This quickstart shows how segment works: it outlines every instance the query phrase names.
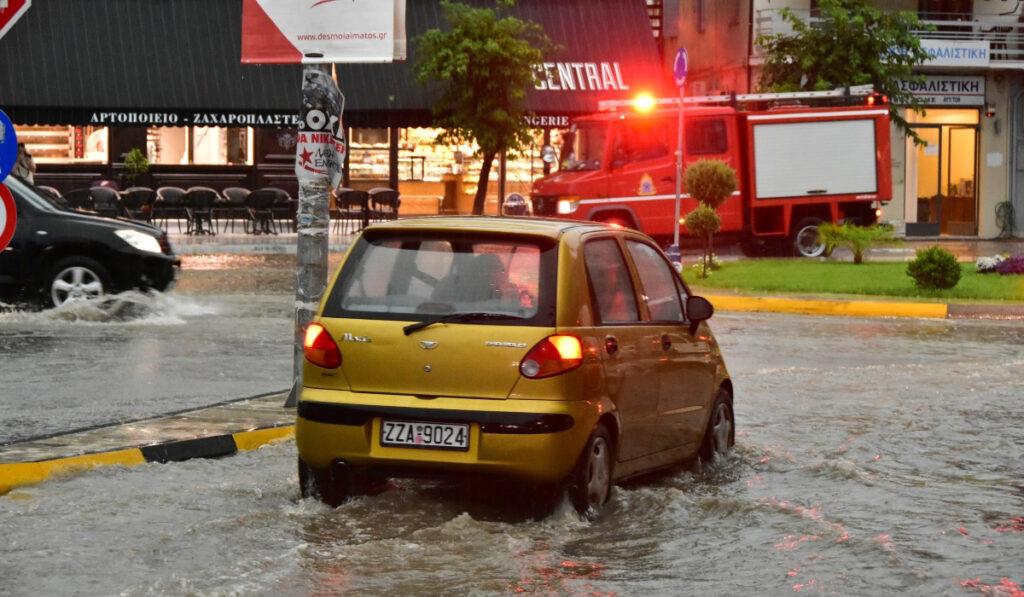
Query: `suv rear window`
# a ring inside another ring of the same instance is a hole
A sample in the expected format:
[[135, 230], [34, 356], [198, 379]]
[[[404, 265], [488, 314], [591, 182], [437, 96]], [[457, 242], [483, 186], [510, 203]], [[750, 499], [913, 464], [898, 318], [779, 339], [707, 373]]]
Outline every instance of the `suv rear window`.
[[488, 320], [488, 324], [535, 325], [554, 325], [556, 252], [550, 240], [518, 236], [428, 234], [418, 233], [411, 238], [408, 232], [369, 231], [355, 245], [335, 283], [323, 312], [325, 317], [408, 320], [429, 320], [459, 313], [482, 313], [511, 316], [507, 319]]

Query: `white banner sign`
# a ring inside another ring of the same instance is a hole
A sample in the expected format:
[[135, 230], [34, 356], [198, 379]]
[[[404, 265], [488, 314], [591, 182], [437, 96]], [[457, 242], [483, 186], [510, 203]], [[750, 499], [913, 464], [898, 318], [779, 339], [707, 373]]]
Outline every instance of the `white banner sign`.
[[256, 64], [283, 63], [371, 63], [401, 61], [406, 59], [405, 0], [243, 0], [241, 62]]
[[962, 41], [952, 41], [929, 39], [920, 39], [921, 47], [928, 52], [930, 59], [925, 62], [923, 66], [987, 67], [990, 62], [990, 45], [988, 40]]
[[980, 106], [985, 104], [985, 80], [983, 76], [961, 76], [931, 75], [925, 77], [921, 83], [903, 80], [899, 82], [901, 90], [912, 94], [929, 105], [944, 106]]

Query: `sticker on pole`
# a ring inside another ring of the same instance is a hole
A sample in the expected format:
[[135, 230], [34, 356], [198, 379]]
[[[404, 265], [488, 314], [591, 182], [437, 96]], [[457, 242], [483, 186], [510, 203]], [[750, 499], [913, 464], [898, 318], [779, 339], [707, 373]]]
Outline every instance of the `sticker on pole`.
[[17, 221], [17, 212], [13, 196], [8, 188], [0, 182], [0, 251], [3, 251], [8, 245], [13, 237]]
[[297, 137], [295, 168], [296, 177], [301, 181], [327, 180], [332, 187], [338, 187], [342, 179], [342, 170], [346, 149], [342, 117], [344, 99], [333, 79], [325, 72], [315, 67], [306, 67], [303, 74], [303, 102]]
[[17, 159], [17, 136], [13, 125], [11, 121], [4, 112], [0, 109], [0, 181], [2, 181], [9, 175], [13, 168]]

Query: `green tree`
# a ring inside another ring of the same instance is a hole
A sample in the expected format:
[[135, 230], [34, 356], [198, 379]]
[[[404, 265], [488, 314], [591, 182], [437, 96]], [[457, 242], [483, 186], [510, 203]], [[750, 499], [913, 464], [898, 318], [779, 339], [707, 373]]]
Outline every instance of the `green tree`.
[[901, 81], [922, 81], [923, 75], [914, 75], [913, 69], [928, 60], [928, 53], [921, 47], [919, 38], [911, 32], [931, 29], [920, 22], [916, 14], [906, 11], [884, 11], [872, 6], [871, 0], [819, 0], [819, 14], [810, 22], [806, 22], [788, 8], [781, 9], [782, 18], [791, 25], [794, 33], [760, 36], [756, 41], [766, 54], [759, 81], [761, 89], [778, 91], [825, 90], [854, 85], [872, 84], [875, 90], [889, 97], [890, 118], [920, 145], [923, 141], [909, 127], [906, 120], [898, 113], [897, 106], [905, 106], [919, 113], [924, 113], [924, 104], [915, 96], [901, 87]]
[[688, 194], [699, 202], [698, 207], [685, 216], [685, 225], [692, 234], [704, 240], [704, 252], [702, 262], [702, 277], [706, 278], [708, 274], [708, 263], [712, 256], [713, 235], [720, 229], [720, 219], [715, 210], [737, 189], [737, 177], [734, 169], [721, 160], [701, 159], [687, 166], [684, 175], [684, 182]]
[[431, 29], [414, 39], [418, 44], [414, 69], [420, 83], [440, 83], [441, 96], [432, 110], [443, 131], [437, 138], [437, 143], [448, 144], [476, 142], [482, 165], [473, 206], [473, 214], [482, 214], [492, 162], [503, 151], [518, 152], [528, 146], [532, 140], [527, 118], [529, 112], [525, 104], [526, 90], [534, 85], [535, 77], [534, 67], [558, 49], [537, 24], [525, 22], [503, 13], [514, 5], [514, 0], [496, 0], [496, 9], [472, 7], [448, 0], [441, 0], [441, 6], [450, 30]]

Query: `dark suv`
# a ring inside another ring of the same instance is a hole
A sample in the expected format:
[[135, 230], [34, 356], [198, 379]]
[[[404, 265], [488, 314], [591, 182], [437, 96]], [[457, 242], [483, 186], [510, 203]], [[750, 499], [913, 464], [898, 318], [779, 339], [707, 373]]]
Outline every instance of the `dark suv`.
[[0, 300], [40, 302], [57, 307], [67, 301], [98, 297], [131, 289], [167, 290], [173, 283], [181, 261], [174, 253], [163, 230], [136, 221], [101, 217], [68, 209], [57, 199], [14, 176], [9, 176], [3, 183], [12, 193], [17, 211], [17, 225], [9, 246], [0, 252]]

